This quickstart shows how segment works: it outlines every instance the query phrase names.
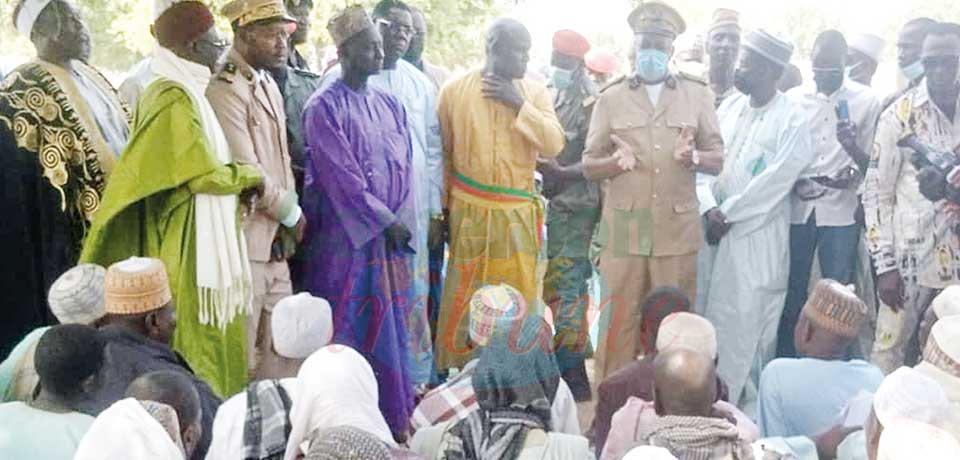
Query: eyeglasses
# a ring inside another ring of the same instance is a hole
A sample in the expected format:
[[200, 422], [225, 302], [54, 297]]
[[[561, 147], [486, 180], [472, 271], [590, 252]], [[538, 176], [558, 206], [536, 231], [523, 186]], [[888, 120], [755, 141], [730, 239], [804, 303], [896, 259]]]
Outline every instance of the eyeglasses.
[[381, 18], [377, 20], [378, 25], [384, 26], [388, 28], [393, 34], [403, 34], [411, 36], [416, 35], [416, 31], [413, 27], [402, 24], [384, 19]]

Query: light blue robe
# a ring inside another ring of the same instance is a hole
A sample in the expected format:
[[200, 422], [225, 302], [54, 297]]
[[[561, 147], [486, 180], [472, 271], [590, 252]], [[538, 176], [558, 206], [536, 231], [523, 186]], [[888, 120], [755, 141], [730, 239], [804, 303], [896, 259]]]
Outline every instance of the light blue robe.
[[885, 376], [879, 368], [862, 360], [825, 360], [809, 358], [791, 359], [783, 358], [772, 361], [763, 371], [761, 376], [758, 407], [758, 423], [763, 437], [814, 436], [827, 430], [838, 422], [838, 417], [850, 400], [862, 391], [875, 392]]

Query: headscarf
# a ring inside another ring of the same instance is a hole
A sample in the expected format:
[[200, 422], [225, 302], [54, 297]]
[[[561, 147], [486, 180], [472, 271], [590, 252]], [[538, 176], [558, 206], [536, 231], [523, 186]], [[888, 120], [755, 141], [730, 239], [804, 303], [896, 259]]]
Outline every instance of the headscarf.
[[939, 418], [950, 403], [942, 386], [934, 380], [909, 367], [901, 367], [886, 377], [878, 388], [874, 396], [873, 403], [874, 412], [881, 425], [885, 426], [897, 419], [904, 418], [926, 423], [933, 423]]
[[391, 453], [385, 444], [375, 436], [363, 430], [350, 426], [339, 426], [315, 432], [311, 439], [309, 451], [304, 460], [391, 460]]
[[[102, 412], [95, 420], [80, 442], [73, 460], [184, 460], [183, 448], [178, 446], [167, 430], [140, 401], [132, 398], [126, 398], [115, 403]], [[155, 414], [162, 415], [162, 419], [168, 420], [171, 413], [176, 417], [172, 407], [168, 412], [154, 405], [152, 409]]]
[[898, 420], [888, 426], [885, 426], [880, 438], [878, 453], [878, 460], [954, 460], [960, 457], [960, 442], [947, 431], [935, 426], [911, 420]]
[[551, 406], [559, 384], [559, 371], [550, 347], [551, 341], [549, 326], [540, 316], [530, 315], [512, 327], [508, 325], [498, 325], [488, 345], [482, 349], [472, 381], [480, 409], [450, 428], [444, 454], [448, 460], [514, 460], [520, 455], [528, 432], [534, 429], [550, 430]]
[[354, 349], [340, 345], [329, 345], [319, 350], [308, 358], [300, 368], [295, 386], [296, 397], [291, 412], [292, 431], [286, 447], [285, 460], [295, 460], [301, 452], [301, 445], [314, 430], [330, 428], [343, 425], [350, 426], [369, 432], [390, 447], [397, 445], [380, 410], [377, 381], [369, 363]]

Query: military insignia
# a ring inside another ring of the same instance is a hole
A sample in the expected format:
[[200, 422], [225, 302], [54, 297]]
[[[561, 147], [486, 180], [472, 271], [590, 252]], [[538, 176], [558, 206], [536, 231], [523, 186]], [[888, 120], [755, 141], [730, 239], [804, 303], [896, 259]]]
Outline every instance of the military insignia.
[[228, 83], [232, 83], [235, 75], [237, 71], [237, 67], [235, 63], [231, 61], [227, 61], [224, 65], [220, 72], [217, 74], [217, 78]]

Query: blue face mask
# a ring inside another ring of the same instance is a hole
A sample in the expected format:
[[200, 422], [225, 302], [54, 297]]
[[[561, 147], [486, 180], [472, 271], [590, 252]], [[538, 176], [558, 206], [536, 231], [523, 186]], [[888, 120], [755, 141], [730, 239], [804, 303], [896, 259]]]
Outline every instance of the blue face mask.
[[901, 69], [905, 77], [910, 81], [916, 80], [921, 77], [924, 73], [924, 69], [922, 61], [919, 60]]
[[661, 50], [651, 49], [641, 49], [636, 52], [635, 67], [636, 74], [645, 82], [653, 83], [661, 81], [666, 77], [668, 70], [669, 55]]
[[559, 68], [553, 68], [551, 79], [552, 87], [558, 90], [563, 90], [571, 86], [573, 82], [573, 71]]

